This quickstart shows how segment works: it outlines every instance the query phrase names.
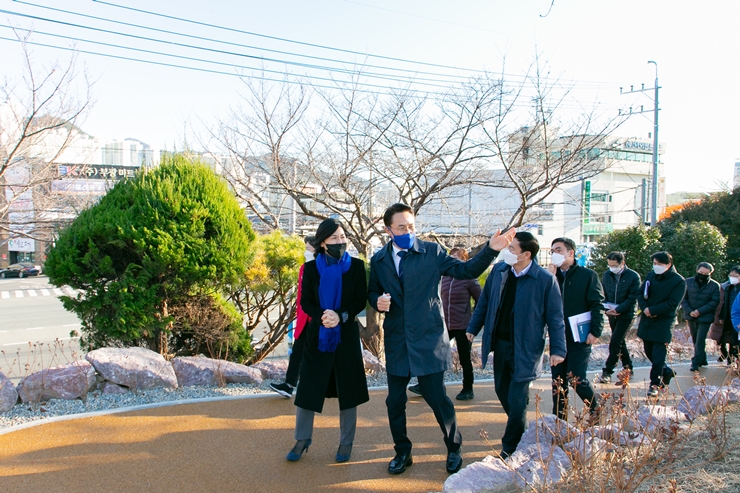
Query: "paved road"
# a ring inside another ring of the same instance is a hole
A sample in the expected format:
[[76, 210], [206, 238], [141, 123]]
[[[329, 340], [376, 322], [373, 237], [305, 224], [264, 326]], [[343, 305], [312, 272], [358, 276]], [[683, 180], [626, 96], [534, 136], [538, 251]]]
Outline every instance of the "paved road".
[[[66, 363], [74, 358], [79, 351], [74, 339], [70, 337], [70, 332], [80, 328], [80, 322], [76, 315], [65, 310], [59, 298], [63, 294], [74, 295], [75, 291], [70, 288], [57, 289], [51, 286], [45, 276], [23, 279], [0, 279], [0, 370], [14, 380], [39, 369]], [[53, 345], [56, 338], [60, 341], [60, 345]]]

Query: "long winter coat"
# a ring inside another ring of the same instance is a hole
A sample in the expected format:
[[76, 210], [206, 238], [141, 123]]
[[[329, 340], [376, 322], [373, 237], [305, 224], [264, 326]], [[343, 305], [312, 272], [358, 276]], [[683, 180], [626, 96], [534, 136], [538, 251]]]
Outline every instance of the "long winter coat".
[[304, 330], [306, 339], [301, 367], [301, 372], [295, 400], [295, 406], [317, 412], [323, 411], [324, 398], [339, 397], [339, 410], [351, 409], [369, 400], [356, 316], [366, 307], [367, 292], [365, 266], [362, 260], [352, 258], [350, 268], [342, 277], [342, 299], [340, 308], [334, 311], [340, 314], [347, 311], [347, 321], [341, 324], [340, 343], [334, 352], [322, 352], [318, 350], [319, 330], [323, 311], [319, 302], [319, 285], [320, 277], [315, 260], [305, 264], [302, 288], [301, 307], [311, 319]]
[[473, 279], [481, 275], [498, 254], [487, 245], [467, 263], [448, 255], [442, 247], [436, 243], [419, 241], [418, 237], [403, 261], [404, 285], [400, 282], [393, 258], [393, 250], [391, 242], [372, 256], [368, 296], [371, 306], [377, 310], [377, 298], [386, 293], [391, 295], [391, 310], [386, 313], [383, 325], [387, 373], [397, 376], [420, 376], [446, 371], [451, 365], [449, 339], [444, 322], [439, 284], [442, 276], [449, 275], [457, 279]]
[[[693, 277], [686, 280], [686, 292], [681, 304], [684, 314], [684, 319], [694, 321], [705, 323], [709, 323], [713, 322], [715, 316], [715, 312], [719, 304], [720, 290], [719, 283], [710, 278], [706, 285], [700, 286]], [[698, 310], [700, 314], [697, 318], [692, 317], [688, 314], [694, 310]]]
[[670, 343], [672, 338], [672, 332], [678, 307], [685, 294], [686, 286], [685, 279], [672, 267], [663, 274], [657, 275], [651, 270], [647, 275], [645, 280], [641, 286], [641, 293], [638, 297], [638, 305], [643, 313], [648, 307], [652, 317], [647, 317], [644, 313], [640, 316], [637, 336], [646, 341], [665, 343]]
[[[546, 336], [550, 336], [550, 353], [564, 357], [567, 355], [561, 296], [557, 281], [554, 276], [533, 261], [527, 273], [520, 277], [517, 281], [513, 318], [513, 331], [514, 360], [513, 379], [516, 383], [531, 381], [539, 377], [542, 371], [542, 360]], [[485, 355], [482, 359], [485, 367], [492, 340], [495, 338], [494, 330], [502, 293], [508, 276], [512, 275], [510, 266], [500, 261], [494, 267], [486, 281], [482, 295], [474, 311], [466, 332], [476, 335], [484, 328], [482, 347]]]
[[477, 303], [481, 293], [481, 288], [477, 279], [473, 279], [457, 280], [450, 276], [443, 276], [441, 282], [441, 295], [443, 304], [444, 314], [447, 329], [451, 331], [460, 330], [466, 330], [472, 314], [471, 306], [470, 302], [471, 298]]

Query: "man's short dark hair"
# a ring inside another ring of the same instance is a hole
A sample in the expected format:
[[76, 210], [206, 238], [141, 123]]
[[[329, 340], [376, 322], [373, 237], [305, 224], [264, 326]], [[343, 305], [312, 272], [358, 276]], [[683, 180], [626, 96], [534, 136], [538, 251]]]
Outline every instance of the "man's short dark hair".
[[304, 243], [307, 244], [311, 244], [313, 247], [313, 243], [315, 240], [315, 236], [311, 235], [304, 237]]
[[624, 254], [622, 252], [618, 252], [614, 251], [614, 252], [609, 253], [606, 258], [608, 260], [615, 261], [621, 264], [622, 263], [624, 262], [625, 258]]
[[385, 226], [390, 227], [392, 224], [392, 219], [395, 214], [399, 213], [408, 212], [415, 216], [413, 209], [409, 206], [405, 204], [401, 203], [395, 203], [386, 209], [384, 213], [383, 219]]
[[738, 274], [740, 274], [740, 265], [736, 265], [730, 268], [730, 272], [734, 272]]
[[529, 232], [524, 231], [522, 232], [517, 232], [514, 237], [514, 238], [518, 240], [522, 252], [531, 252], [531, 258], [535, 258], [539, 250], [539, 243], [535, 236]]
[[710, 274], [714, 272], [714, 268], [711, 263], [707, 262], [701, 262], [697, 265], [696, 270], [697, 271], [701, 268], [705, 268], [709, 270]]
[[665, 251], [655, 252], [657, 253], [652, 254], [651, 259], [655, 261], [656, 259], [660, 263], [666, 265], [673, 264], [673, 258], [670, 253]]
[[555, 245], [554, 244], [559, 242], [564, 244], [568, 250], [573, 251], [577, 250], [576, 249], [576, 244], [572, 239], [563, 237], [562, 237], [554, 239], [551, 243], [551, 246]]

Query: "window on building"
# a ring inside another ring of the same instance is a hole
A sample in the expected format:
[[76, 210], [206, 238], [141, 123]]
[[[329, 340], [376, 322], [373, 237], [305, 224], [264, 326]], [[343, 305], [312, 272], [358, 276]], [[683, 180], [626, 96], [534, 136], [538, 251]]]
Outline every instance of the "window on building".
[[591, 192], [591, 201], [594, 202], [608, 202], [610, 201], [610, 197], [608, 192]]

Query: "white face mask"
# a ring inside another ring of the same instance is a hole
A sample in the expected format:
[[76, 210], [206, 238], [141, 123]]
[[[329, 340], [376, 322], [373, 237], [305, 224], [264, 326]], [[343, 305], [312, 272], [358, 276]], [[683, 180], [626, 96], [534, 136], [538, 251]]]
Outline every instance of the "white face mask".
[[553, 253], [551, 257], [552, 262], [555, 266], [559, 267], [565, 262], [566, 258], [562, 254], [558, 253]]
[[306, 262], [309, 262], [315, 260], [315, 255], [314, 253], [307, 250], [305, 250], [304, 253], [304, 257]]
[[733, 285], [737, 285], [739, 282], [740, 284], [740, 278], [736, 277], [729, 277], [729, 282]]
[[666, 266], [660, 265], [653, 265], [653, 269], [656, 274], [659, 275], [660, 275], [666, 272], [668, 268]]
[[511, 252], [508, 248], [503, 250], [501, 254], [502, 256], [503, 261], [508, 265], [512, 266], [518, 262], [518, 255], [517, 255], [512, 252]]
[[619, 274], [623, 269], [623, 267], [609, 267], [609, 270], [614, 274]]

